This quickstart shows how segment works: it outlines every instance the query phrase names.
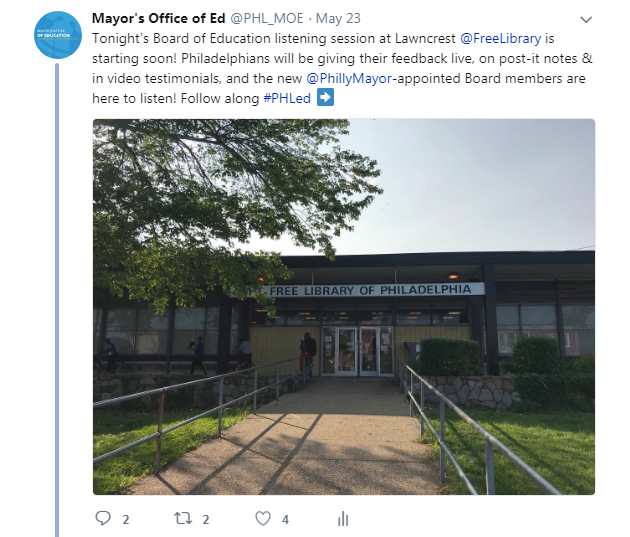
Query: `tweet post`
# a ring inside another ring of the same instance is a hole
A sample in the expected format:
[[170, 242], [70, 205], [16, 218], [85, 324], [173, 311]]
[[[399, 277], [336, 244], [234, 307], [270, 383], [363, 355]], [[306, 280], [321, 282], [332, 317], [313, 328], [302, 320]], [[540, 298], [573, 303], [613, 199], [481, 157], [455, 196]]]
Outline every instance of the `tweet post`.
[[[17, 321], [36, 303], [53, 319], [41, 325], [46, 357], [24, 409], [42, 417], [41, 442], [19, 444], [25, 461], [41, 460], [41, 531], [63, 535], [209, 533], [431, 532], [587, 535], [620, 527], [627, 470], [620, 455], [619, 426], [628, 368], [619, 349], [623, 328], [618, 303], [628, 295], [622, 274], [625, 130], [624, 13], [598, 5], [535, 1], [526, 5], [491, 2], [435, 4], [336, 2], [145, 3], [112, 1], [105, 5], [35, 3], [22, 19], [27, 65], [9, 108], [37, 119], [40, 128], [38, 157], [27, 150], [28, 128], [16, 122], [9, 173], [18, 177], [18, 162], [36, 162], [39, 186], [16, 185], [40, 221], [38, 232], [23, 215], [24, 237], [39, 232], [42, 246], [19, 249], [23, 284], [8, 286]], [[16, 498], [30, 493], [16, 466], [10, 470]], [[600, 321], [596, 340], [596, 201]], [[24, 384], [17, 381], [10, 393], [23, 402]], [[11, 201], [6, 212], [24, 210]], [[92, 340], [87, 323], [92, 306]]]

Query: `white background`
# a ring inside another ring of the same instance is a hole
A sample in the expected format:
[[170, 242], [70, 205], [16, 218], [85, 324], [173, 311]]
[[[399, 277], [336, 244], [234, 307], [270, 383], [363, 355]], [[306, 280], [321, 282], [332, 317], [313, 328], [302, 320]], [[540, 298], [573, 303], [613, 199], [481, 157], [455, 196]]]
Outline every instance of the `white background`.
[[[361, 13], [362, 25], [326, 29], [312, 24], [298, 30], [314, 33], [359, 33], [458, 34], [467, 31], [554, 34], [557, 44], [547, 52], [593, 56], [595, 64], [538, 69], [557, 74], [585, 73], [589, 79], [585, 86], [456, 86], [426, 85], [414, 90], [392, 87], [338, 89], [336, 107], [248, 106], [115, 107], [91, 105], [91, 56], [98, 52], [91, 43], [91, 12], [99, 10], [98, 3], [36, 1], [12, 6], [4, 34], [3, 113], [3, 190], [1, 198], [4, 304], [2, 310], [4, 375], [2, 453], [5, 512], [2, 525], [5, 535], [26, 531], [48, 536], [54, 532], [54, 62], [40, 54], [33, 42], [33, 30], [41, 15], [59, 9], [73, 14], [82, 25], [84, 40], [78, 52], [61, 63], [61, 384], [61, 535], [165, 534], [320, 534], [326, 531], [359, 534], [388, 532], [528, 535], [532, 533], [582, 535], [624, 532], [628, 473], [624, 447], [627, 392], [607, 391], [616, 379], [627, 378], [627, 288], [619, 283], [626, 280], [628, 147], [627, 8], [618, 3], [529, 1], [518, 4], [514, 2], [382, 3], [321, 1], [309, 8], [302, 2], [259, 3], [145, 2], [103, 2], [100, 9], [115, 15], [172, 11], [192, 15], [202, 12], [265, 11], [268, 21], [274, 12]], [[183, 497], [96, 497], [92, 495], [91, 384], [91, 136], [92, 120], [102, 117], [333, 117], [349, 118], [592, 118], [597, 121], [598, 377], [596, 495], [581, 497], [501, 497], [472, 499], [467, 497]], [[296, 32], [293, 27], [224, 26], [203, 28], [219, 32]], [[175, 526], [172, 515], [177, 510], [189, 511], [197, 522], [209, 514], [213, 525]], [[108, 509], [116, 519], [102, 528], [94, 520], [95, 511]], [[270, 510], [273, 520], [262, 529], [253, 517], [256, 510]], [[476, 54], [482, 49], [453, 45], [430, 50]], [[351, 515], [351, 526], [340, 530], [335, 522], [342, 509]], [[264, 71], [257, 66], [234, 68], [232, 73]], [[122, 26], [117, 31], [155, 31], [146, 24], [142, 29]], [[267, 54], [286, 51], [284, 46], [257, 52]], [[160, 29], [164, 32], [196, 31], [188, 24], [185, 29]], [[120, 525], [122, 514], [130, 515], [130, 525]], [[315, 93], [314, 87], [304, 84], [299, 91]], [[289, 514], [289, 526], [279, 523], [283, 514]], [[334, 52], [331, 46], [310, 53]], [[339, 71], [361, 71], [357, 65]], [[594, 18], [586, 25], [579, 16]], [[275, 72], [271, 63], [264, 72]], [[486, 52], [502, 53], [498, 47]]]

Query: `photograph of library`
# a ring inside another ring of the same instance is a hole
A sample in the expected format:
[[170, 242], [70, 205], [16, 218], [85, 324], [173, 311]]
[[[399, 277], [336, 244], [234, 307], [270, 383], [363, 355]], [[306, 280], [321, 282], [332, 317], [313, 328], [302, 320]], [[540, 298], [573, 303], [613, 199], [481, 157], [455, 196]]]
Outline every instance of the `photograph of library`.
[[205, 345], [204, 362], [209, 371], [225, 371], [235, 369], [240, 343], [249, 341], [255, 366], [300, 356], [300, 342], [307, 332], [316, 344], [313, 375], [336, 377], [394, 377], [395, 357], [414, 360], [425, 338], [469, 339], [479, 342], [480, 362], [485, 374], [499, 374], [499, 360], [511, 354], [513, 344], [519, 336], [544, 336], [557, 339], [559, 356], [570, 358], [595, 352], [595, 251], [579, 251], [418, 253], [374, 255], [340, 255], [333, 262], [322, 256], [290, 256], [281, 258], [294, 277], [281, 285], [265, 286], [267, 294], [275, 298], [276, 314], [272, 316], [251, 297], [241, 302], [219, 292], [209, 294], [193, 308], [176, 308], [174, 302], [159, 317], [141, 303], [111, 296], [95, 287], [93, 318], [95, 356], [104, 352], [108, 338], [130, 370], [171, 372], [187, 370], [190, 363], [190, 343], [201, 337]]

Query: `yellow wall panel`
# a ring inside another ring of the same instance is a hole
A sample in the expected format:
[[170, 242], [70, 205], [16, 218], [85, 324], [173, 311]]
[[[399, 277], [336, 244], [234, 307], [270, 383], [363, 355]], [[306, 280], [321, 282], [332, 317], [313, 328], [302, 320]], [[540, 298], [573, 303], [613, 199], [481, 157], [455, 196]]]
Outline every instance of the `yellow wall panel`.
[[399, 326], [395, 328], [396, 356], [407, 361], [410, 359], [409, 352], [404, 343], [407, 342], [421, 342], [423, 339], [432, 338], [463, 339], [470, 340], [468, 324], [461, 326]]
[[[320, 331], [318, 327], [262, 327], [251, 326], [250, 341], [253, 353], [253, 361], [257, 366], [287, 359], [299, 357], [300, 353], [300, 342], [306, 331], [317, 341], [317, 355], [314, 360], [314, 375], [320, 375], [320, 356], [321, 350]], [[395, 328], [395, 351], [397, 357], [401, 357], [405, 360], [409, 360], [409, 352], [403, 343], [408, 342], [420, 342], [424, 339], [436, 337], [454, 339], [470, 339], [468, 325], [462, 326], [400, 326]], [[290, 366], [286, 366], [282, 372], [290, 371]]]
[[[256, 366], [267, 364], [300, 356], [300, 342], [306, 332], [310, 333], [317, 343], [317, 355], [314, 359], [314, 366], [313, 371], [314, 375], [319, 375], [319, 354], [321, 350], [321, 345], [319, 339], [319, 327], [256, 327], [252, 326], [250, 333], [250, 343], [252, 347], [252, 360]], [[284, 370], [286, 371], [290, 370], [290, 366], [286, 366]]]

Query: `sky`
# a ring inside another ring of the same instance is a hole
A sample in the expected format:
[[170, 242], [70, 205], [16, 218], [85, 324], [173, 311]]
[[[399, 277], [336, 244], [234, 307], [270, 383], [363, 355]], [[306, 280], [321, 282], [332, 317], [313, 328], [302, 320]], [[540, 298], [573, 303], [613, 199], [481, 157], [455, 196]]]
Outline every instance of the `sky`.
[[[595, 239], [595, 123], [590, 120], [382, 120], [351, 120], [349, 135], [342, 138], [342, 146], [377, 160], [382, 173], [376, 182], [384, 190], [354, 224], [354, 232], [345, 232], [332, 242], [338, 255], [436, 252], [594, 249]], [[320, 255], [317, 251], [295, 246], [287, 236], [277, 241], [254, 239], [245, 248], [253, 250], [263, 249], [279, 252], [284, 255]]]

